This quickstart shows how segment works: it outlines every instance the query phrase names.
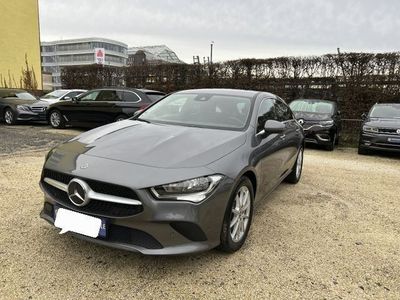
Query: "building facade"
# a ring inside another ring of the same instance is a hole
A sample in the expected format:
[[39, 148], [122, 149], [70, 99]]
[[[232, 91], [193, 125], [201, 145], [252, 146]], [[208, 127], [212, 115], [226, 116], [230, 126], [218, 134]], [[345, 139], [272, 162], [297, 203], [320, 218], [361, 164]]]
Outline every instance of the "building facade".
[[61, 68], [67, 66], [88, 65], [98, 63], [96, 56], [96, 50], [101, 49], [101, 52], [104, 51], [104, 65], [114, 66], [119, 67], [126, 66], [128, 55], [128, 46], [124, 43], [108, 39], [100, 38], [86, 38], [82, 39], [74, 39], [49, 42], [42, 42], [41, 46], [42, 68], [43, 72], [52, 74], [52, 89], [58, 89], [62, 87], [61, 78]]
[[156, 45], [154, 46], [132, 47], [128, 48], [128, 65], [136, 65], [151, 64], [174, 63], [185, 63], [179, 59], [175, 52], [165, 45]]
[[0, 87], [35, 89], [42, 89], [42, 81], [40, 55], [39, 11], [37, 0], [0, 0], [0, 10], [1, 14], [0, 21]]

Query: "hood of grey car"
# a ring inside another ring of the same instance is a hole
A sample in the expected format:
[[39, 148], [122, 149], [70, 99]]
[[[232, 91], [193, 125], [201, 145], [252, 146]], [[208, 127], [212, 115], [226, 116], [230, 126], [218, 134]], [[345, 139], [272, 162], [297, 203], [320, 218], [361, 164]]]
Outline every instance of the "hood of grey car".
[[[204, 166], [221, 158], [244, 144], [246, 140], [246, 132], [191, 127], [157, 124], [152, 124], [136, 121], [126, 120], [98, 128], [94, 130], [84, 133], [68, 142], [70, 143], [77, 143], [83, 146], [74, 148], [86, 155], [160, 168], [188, 168]], [[68, 149], [68, 143], [66, 143], [58, 150]]]
[[400, 129], [400, 119], [391, 119], [375, 118], [371, 118], [363, 125], [366, 125], [381, 128], [396, 128]]

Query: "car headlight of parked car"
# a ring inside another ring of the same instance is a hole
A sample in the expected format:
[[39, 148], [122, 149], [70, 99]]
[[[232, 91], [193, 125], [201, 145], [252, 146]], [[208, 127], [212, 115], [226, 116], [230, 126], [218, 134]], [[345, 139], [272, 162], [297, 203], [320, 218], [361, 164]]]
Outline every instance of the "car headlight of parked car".
[[31, 111], [29, 106], [23, 105], [17, 105], [17, 110], [22, 111]]
[[199, 202], [207, 198], [212, 192], [216, 187], [223, 177], [222, 175], [212, 175], [210, 176], [200, 177], [179, 182], [171, 183], [150, 188], [152, 193], [157, 199], [180, 200], [194, 202]]
[[378, 133], [379, 131], [377, 127], [370, 126], [364, 125], [363, 127], [363, 131], [365, 132], [374, 133]]
[[323, 126], [330, 126], [334, 124], [334, 121], [332, 120], [328, 120], [324, 121], [320, 121], [319, 124]]

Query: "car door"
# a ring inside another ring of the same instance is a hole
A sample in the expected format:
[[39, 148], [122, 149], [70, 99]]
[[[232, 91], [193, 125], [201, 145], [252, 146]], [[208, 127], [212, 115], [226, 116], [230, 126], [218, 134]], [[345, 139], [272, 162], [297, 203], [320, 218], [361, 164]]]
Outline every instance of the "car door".
[[295, 161], [297, 157], [297, 153], [301, 142], [302, 134], [300, 125], [296, 121], [292, 112], [289, 107], [281, 98], [277, 97], [275, 104], [275, 108], [277, 120], [285, 124], [285, 130], [281, 139], [282, 166], [281, 167], [281, 176], [285, 176], [288, 171], [292, 168]]
[[128, 117], [132, 117], [135, 112], [143, 107], [151, 103], [149, 102], [151, 101], [147, 101], [147, 99], [140, 98], [142, 97], [133, 91], [124, 91], [123, 94], [123, 102], [118, 104], [120, 108], [124, 115], [127, 115]]
[[95, 124], [104, 124], [113, 122], [120, 111], [118, 108], [117, 103], [122, 102], [122, 92], [117, 90], [111, 89], [102, 90], [99, 95], [94, 102], [90, 103], [91, 113], [91, 117], [90, 121]]
[[69, 122], [73, 124], [82, 122], [87, 119], [85, 116], [87, 113], [89, 102], [94, 101], [99, 94], [99, 90], [94, 90], [83, 95], [77, 99], [73, 101], [74, 100], [68, 100], [60, 101], [55, 104], [55, 107], [62, 112], [62, 114], [66, 116]]
[[[260, 187], [260, 192], [264, 195], [268, 194], [276, 185], [279, 181], [282, 173], [282, 168], [285, 155], [284, 143], [285, 133], [279, 133], [275, 134], [270, 134], [266, 136], [259, 136], [255, 138], [255, 147], [253, 154], [257, 172], [261, 182]], [[276, 99], [272, 98], [265, 98], [260, 103], [257, 114], [256, 123], [256, 129], [255, 134], [259, 134], [264, 129], [264, 125], [267, 120], [273, 120], [278, 121], [278, 118], [276, 114]]]

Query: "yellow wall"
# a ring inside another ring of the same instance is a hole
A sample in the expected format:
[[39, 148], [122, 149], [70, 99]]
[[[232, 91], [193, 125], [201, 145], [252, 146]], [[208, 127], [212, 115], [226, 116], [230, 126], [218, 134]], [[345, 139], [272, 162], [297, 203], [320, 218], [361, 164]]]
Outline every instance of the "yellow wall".
[[[42, 82], [40, 52], [39, 21], [38, 0], [0, 0], [0, 87], [4, 87], [4, 77], [9, 88], [9, 72], [11, 76], [12, 87], [20, 87], [20, 80], [22, 76], [22, 69], [26, 70], [25, 59], [25, 54], [27, 57], [29, 68], [33, 68], [36, 79], [38, 89], [42, 89]], [[22, 88], [26, 88], [24, 85]]]

